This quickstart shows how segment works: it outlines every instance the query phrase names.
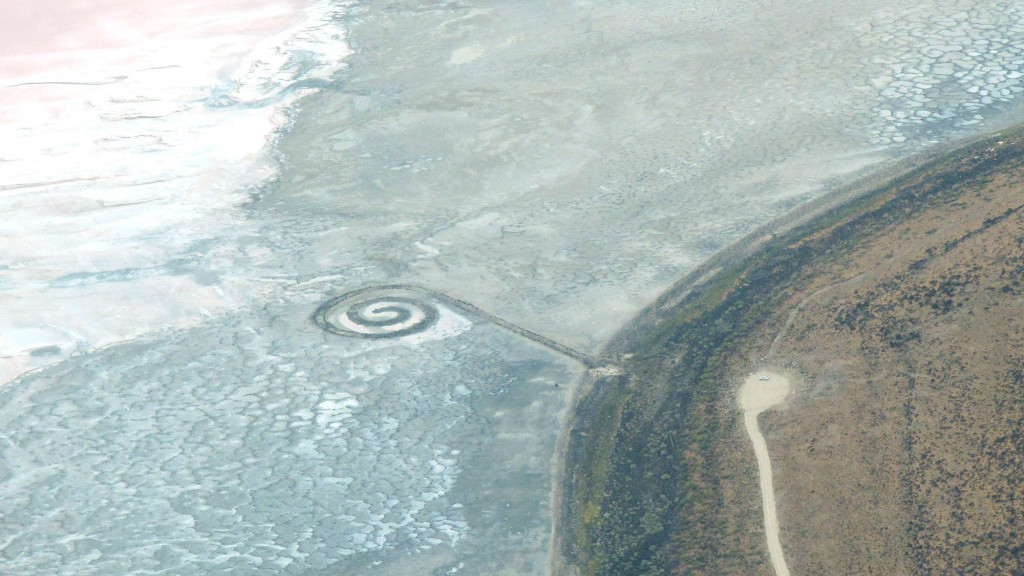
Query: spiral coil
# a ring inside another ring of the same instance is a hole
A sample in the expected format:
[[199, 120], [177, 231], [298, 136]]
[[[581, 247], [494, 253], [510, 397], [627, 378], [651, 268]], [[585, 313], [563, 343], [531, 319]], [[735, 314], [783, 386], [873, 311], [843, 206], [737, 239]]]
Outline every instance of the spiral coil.
[[409, 284], [392, 284], [362, 288], [351, 291], [329, 300], [320, 306], [313, 315], [313, 321], [322, 329], [333, 334], [373, 339], [396, 338], [425, 331], [437, 323], [439, 316], [438, 303], [448, 309], [454, 309], [475, 318], [486, 321], [573, 359], [588, 367], [600, 366], [601, 359], [560, 343], [487, 312], [468, 302], [425, 287]]
[[334, 334], [374, 339], [383, 338], [396, 338], [422, 332], [436, 323], [439, 315], [436, 306], [420, 297], [407, 291], [369, 288], [346, 293], [323, 304], [314, 315], [315, 322], [323, 329]]

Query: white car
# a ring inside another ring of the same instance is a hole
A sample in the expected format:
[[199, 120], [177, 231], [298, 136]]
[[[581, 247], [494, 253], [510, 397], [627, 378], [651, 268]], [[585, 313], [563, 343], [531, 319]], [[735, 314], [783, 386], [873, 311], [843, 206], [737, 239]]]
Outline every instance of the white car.
[[770, 377], [766, 375], [761, 375], [763, 376], [759, 376], [759, 380], [763, 381], [767, 381], [770, 380]]

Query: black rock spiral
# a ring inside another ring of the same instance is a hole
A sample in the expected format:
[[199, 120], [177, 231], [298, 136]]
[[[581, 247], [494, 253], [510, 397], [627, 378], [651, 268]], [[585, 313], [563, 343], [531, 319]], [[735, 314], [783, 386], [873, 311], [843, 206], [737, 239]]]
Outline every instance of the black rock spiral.
[[314, 322], [323, 329], [334, 334], [372, 339], [401, 337], [424, 331], [436, 323], [438, 316], [438, 310], [434, 305], [423, 299], [396, 289], [369, 288], [349, 292], [330, 300], [322, 305], [314, 314]]
[[468, 302], [425, 287], [409, 284], [393, 284], [358, 289], [345, 293], [322, 304], [313, 315], [314, 322], [325, 331], [339, 335], [373, 339], [402, 337], [424, 331], [435, 324], [439, 315], [436, 303], [459, 310], [477, 318], [482, 319], [569, 357], [588, 367], [601, 365], [600, 359], [562, 344], [489, 313]]

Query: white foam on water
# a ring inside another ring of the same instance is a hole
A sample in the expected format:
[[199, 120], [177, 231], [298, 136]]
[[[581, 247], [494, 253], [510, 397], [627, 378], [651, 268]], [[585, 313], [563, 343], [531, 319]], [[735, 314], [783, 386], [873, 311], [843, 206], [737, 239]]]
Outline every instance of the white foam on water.
[[[277, 169], [267, 152], [276, 131], [286, 127], [294, 100], [314, 89], [309, 81], [328, 80], [349, 53], [340, 19], [345, 3], [324, 0], [187, 0], [170, 3], [159, 0], [28, 3], [20, 0], [0, 0], [0, 113], [0, 383], [76, 350], [84, 351], [166, 327], [185, 327], [241, 304], [262, 286], [232, 272], [232, 264], [247, 254], [224, 239], [246, 232], [236, 209], [252, 187], [274, 175]], [[221, 274], [218, 281], [207, 286], [162, 268], [200, 240], [217, 238], [221, 247], [205, 264]], [[59, 345], [58, 354], [30, 356], [30, 351]]]

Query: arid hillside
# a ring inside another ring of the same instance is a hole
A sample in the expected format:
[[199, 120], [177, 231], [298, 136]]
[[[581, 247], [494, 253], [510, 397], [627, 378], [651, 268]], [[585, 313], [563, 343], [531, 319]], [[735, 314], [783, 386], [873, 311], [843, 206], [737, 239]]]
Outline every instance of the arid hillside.
[[[1024, 289], [1024, 172], [1015, 158], [1000, 170], [950, 184], [929, 202], [857, 243], [845, 256], [807, 269], [807, 280], [794, 288], [774, 321], [784, 323], [792, 313], [792, 322], [776, 342], [769, 361], [798, 368], [804, 376], [801, 391], [789, 410], [767, 416], [769, 442], [775, 454], [782, 516], [795, 574], [1020, 574], [1024, 568]], [[993, 155], [1009, 142], [992, 146]]]

